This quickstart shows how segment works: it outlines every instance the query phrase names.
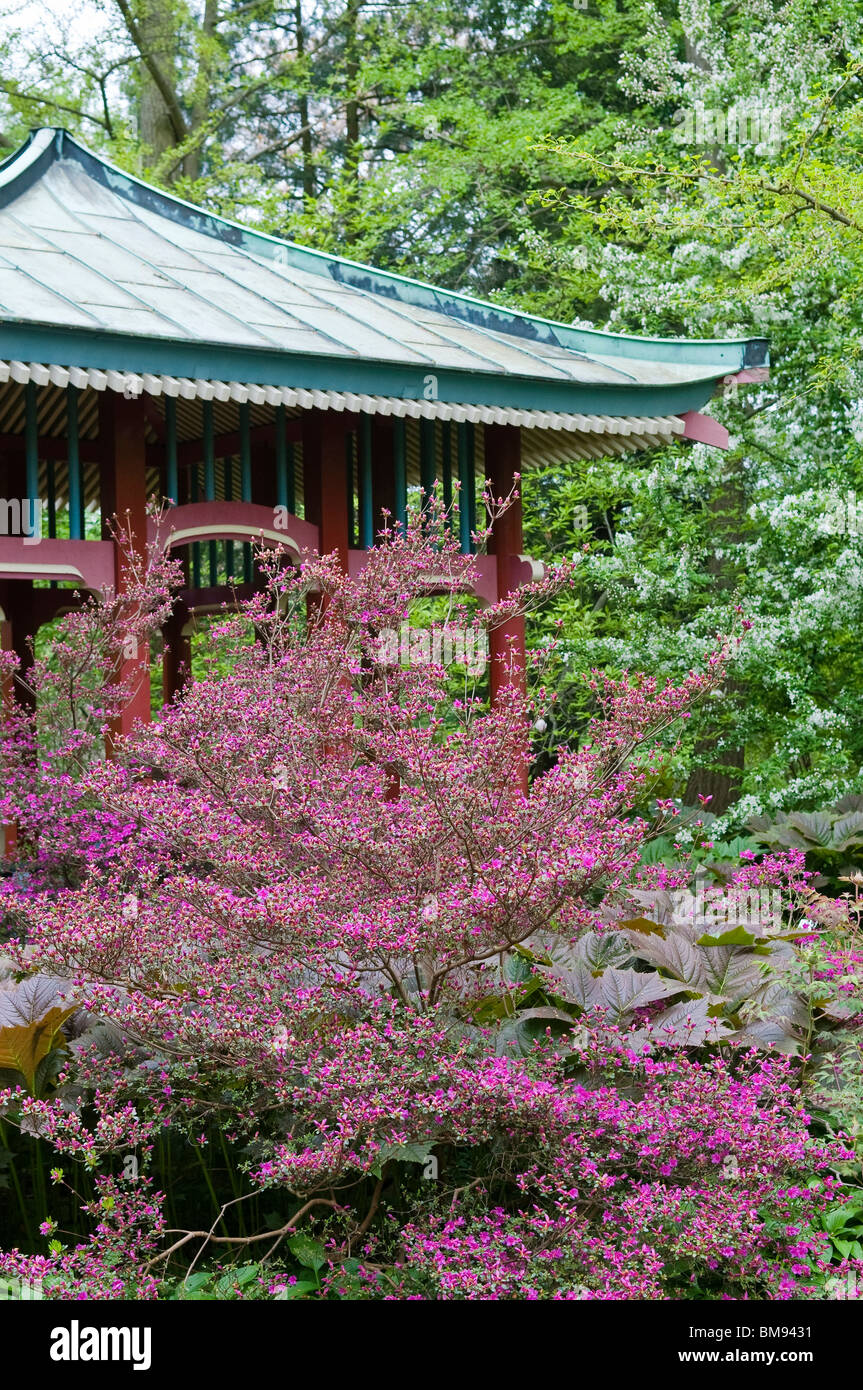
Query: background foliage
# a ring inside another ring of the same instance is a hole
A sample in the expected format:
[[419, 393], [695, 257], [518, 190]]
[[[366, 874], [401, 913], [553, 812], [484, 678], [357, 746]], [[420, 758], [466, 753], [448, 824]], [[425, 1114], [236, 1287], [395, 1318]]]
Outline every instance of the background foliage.
[[[576, 676], [593, 665], [680, 676], [739, 601], [755, 625], [732, 679], [694, 723], [667, 790], [691, 805], [710, 794], [720, 833], [741, 831], [752, 815], [820, 809], [863, 787], [863, 735], [857, 713], [863, 676], [860, 647], [863, 414], [861, 387], [861, 15], [855, 0], [758, 0], [745, 6], [689, 0], [661, 3], [480, 0], [471, 4], [337, 0], [231, 4], [226, 0], [99, 0], [77, 10], [59, 1], [13, 8], [0, 29], [0, 130], [11, 150], [36, 123], [62, 123], [125, 167], [204, 205], [287, 236], [550, 316], [638, 334], [769, 336], [774, 364], [770, 384], [731, 391], [712, 408], [732, 433], [730, 452], [679, 444], [644, 458], [570, 464], [530, 478], [526, 485], [529, 547], [536, 556], [557, 560], [589, 540], [593, 550], [579, 587], [533, 624], [534, 639], [547, 638], [557, 617], [566, 619], [557, 708], [543, 739], [546, 762], [561, 738], [579, 738], [590, 714]], [[729, 111], [751, 117], [729, 133]]]

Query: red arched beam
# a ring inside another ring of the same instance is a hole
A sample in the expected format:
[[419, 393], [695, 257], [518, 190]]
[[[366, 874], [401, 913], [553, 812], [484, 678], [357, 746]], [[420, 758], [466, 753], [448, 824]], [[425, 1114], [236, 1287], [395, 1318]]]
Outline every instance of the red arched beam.
[[[285, 514], [275, 507], [252, 503], [213, 501], [186, 504], [168, 509], [158, 524], [152, 517], [148, 524], [148, 538], [151, 543], [161, 543], [166, 549], [199, 541], [228, 540], [252, 542], [262, 539], [271, 544], [282, 544], [296, 552], [318, 548], [319, 528], [289, 513]], [[276, 525], [284, 519], [286, 525]]]
[[113, 587], [116, 579], [113, 542], [99, 541], [44, 539], [34, 545], [19, 537], [2, 537], [0, 541], [0, 579], [49, 579], [79, 582], [83, 588], [98, 594]]

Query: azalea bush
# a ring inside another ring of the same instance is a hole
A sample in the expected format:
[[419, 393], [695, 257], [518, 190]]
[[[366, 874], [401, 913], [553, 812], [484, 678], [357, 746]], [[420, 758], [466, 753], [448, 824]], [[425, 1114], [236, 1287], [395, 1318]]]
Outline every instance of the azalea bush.
[[[676, 805], [661, 801], [652, 822], [640, 815], [694, 703], [718, 684], [738, 637], [721, 638], [678, 686], [643, 676], [586, 680], [597, 712], [586, 738], [527, 783], [531, 727], [554, 703], [533, 658], [529, 696], [511, 682], [491, 709], [468, 671], [454, 696], [452, 671], [385, 660], [380, 636], [409, 620], [412, 604], [444, 592], [452, 626], [484, 635], [575, 582], [575, 561], [478, 614], [468, 600], [477, 561], [460, 553], [443, 513], [433, 507], [424, 524], [382, 538], [360, 576], [349, 580], [332, 557], [309, 556], [294, 570], [277, 550], [261, 554], [262, 590], [213, 630], [214, 660], [158, 720], [96, 757], [118, 699], [118, 658], [164, 619], [175, 575], [154, 555], [123, 602], [83, 608], [31, 679], [40, 702], [51, 700], [53, 739], [39, 741], [37, 716], [20, 710], [6, 732], [4, 816], [19, 826], [12, 875], [5, 881], [6, 994], [18, 998], [20, 1018], [1, 1029], [4, 1132], [18, 1131], [13, 1166], [27, 1144], [52, 1155], [38, 1248], [21, 1243], [2, 1258], [0, 1276], [38, 1278], [51, 1297], [396, 1297], [442, 1298], [819, 1297], [841, 1262], [824, 1223], [853, 1201], [854, 1149], [838, 1126], [812, 1139], [796, 1061], [760, 1054], [755, 1004], [767, 1002], [798, 1044], [800, 990], [765, 973], [787, 970], [798, 931], [766, 941], [709, 939], [637, 917], [639, 898], [682, 890], [690, 872], [642, 864], [645, 840], [675, 827]], [[741, 865], [735, 886], [782, 885], [793, 917], [801, 863], [781, 857]], [[190, 1198], [164, 1166], [172, 1147], [199, 1163]], [[216, 1191], [216, 1153], [230, 1187]]]

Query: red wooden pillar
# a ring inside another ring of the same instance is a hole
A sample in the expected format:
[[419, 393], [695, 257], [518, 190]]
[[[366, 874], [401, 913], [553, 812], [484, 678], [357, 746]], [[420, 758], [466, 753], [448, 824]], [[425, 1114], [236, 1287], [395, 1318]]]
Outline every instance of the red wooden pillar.
[[170, 617], [163, 628], [164, 645], [162, 679], [164, 704], [169, 704], [188, 684], [191, 674], [191, 639], [186, 629], [191, 619], [190, 611], [185, 603], [178, 600]]
[[[34, 715], [36, 710], [36, 699], [27, 684], [34, 658], [33, 647], [28, 639], [36, 633], [39, 624], [34, 609], [32, 581], [8, 581], [2, 585], [3, 617], [0, 621], [0, 650], [16, 653], [19, 661], [17, 682], [12, 676], [5, 677], [0, 684], [0, 701], [3, 719], [11, 718], [15, 705]], [[2, 826], [2, 851], [7, 858], [13, 856], [18, 844], [18, 822], [5, 822]]]
[[[113, 515], [124, 530], [129, 526], [134, 536], [134, 547], [139, 555], [146, 555], [147, 515], [145, 417], [144, 402], [139, 398], [128, 399], [112, 391], [106, 391], [100, 402], [99, 427], [103, 448], [100, 478], [103, 536], [107, 533]], [[134, 693], [117, 720], [112, 721], [109, 748], [116, 739], [129, 733], [136, 721], [150, 721], [149, 649], [142, 645], [124, 653], [119, 673], [121, 679], [130, 683]], [[126, 568], [118, 547], [115, 553], [115, 585], [118, 595], [123, 595], [126, 583]]]
[[270, 443], [256, 441], [251, 447], [252, 475], [252, 502], [274, 508], [276, 504], [277, 493], [275, 447]]
[[[493, 703], [505, 687], [513, 684], [524, 693], [526, 676], [525, 631], [524, 617], [518, 617], [490, 632], [490, 694]], [[513, 486], [515, 473], [520, 472], [520, 429], [514, 426], [485, 425], [485, 440], [486, 475], [496, 499], [507, 497]], [[510, 591], [516, 566], [513, 562], [523, 552], [522, 504], [520, 496], [493, 525], [491, 546], [497, 562], [497, 595], [500, 600]]]
[[345, 462], [345, 440], [346, 426], [344, 416], [330, 411], [307, 411], [302, 418], [303, 466], [305, 510], [306, 519], [320, 528], [319, 550], [323, 554], [338, 552], [342, 569], [347, 574], [349, 549], [347, 492]]
[[392, 528], [395, 521], [395, 473], [394, 450], [394, 425], [391, 419], [373, 416], [371, 431], [373, 516], [373, 533], [376, 538], [384, 523], [382, 513], [385, 508], [389, 514], [387, 525]]
[[[16, 822], [10, 821], [2, 824], [2, 851], [5, 858], [13, 857], [17, 844], [17, 835], [18, 827]], [[12, 676], [5, 676], [0, 685], [0, 698], [4, 720], [10, 715], [15, 696]], [[14, 651], [12, 624], [6, 617], [0, 620], [0, 651]]]
[[36, 709], [36, 699], [29, 687], [29, 677], [35, 655], [29, 638], [34, 638], [41, 623], [34, 609], [34, 593], [32, 581], [11, 581], [7, 587], [4, 609], [6, 616], [3, 626], [4, 634], [2, 641], [3, 650], [14, 651], [19, 659], [18, 673], [20, 678], [10, 689], [10, 696], [33, 714]]
[[[489, 635], [490, 675], [490, 697], [492, 704], [498, 702], [504, 690], [512, 686], [522, 695], [526, 690], [526, 650], [524, 617], [517, 617], [491, 631]], [[495, 499], [508, 497], [520, 469], [520, 428], [511, 426], [486, 425], [484, 438], [487, 477]], [[497, 597], [502, 600], [513, 587], [517, 558], [523, 550], [522, 505], [520, 496], [493, 525], [490, 548], [497, 561]], [[525, 745], [515, 750], [516, 766], [515, 781], [522, 794], [527, 796], [529, 784], [526, 739]]]

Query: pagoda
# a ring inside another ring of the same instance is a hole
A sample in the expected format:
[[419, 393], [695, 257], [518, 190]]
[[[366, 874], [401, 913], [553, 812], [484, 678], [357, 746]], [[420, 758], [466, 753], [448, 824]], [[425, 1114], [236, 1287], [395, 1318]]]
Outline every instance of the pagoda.
[[[461, 550], [471, 550], [478, 498], [487, 479], [497, 497], [510, 494], [515, 474], [540, 465], [647, 450], [680, 438], [727, 448], [725, 429], [701, 410], [723, 386], [767, 377], [767, 344], [762, 338], [722, 341], [655, 339], [588, 330], [510, 309], [298, 245], [204, 211], [115, 167], [59, 129], [39, 129], [0, 169], [0, 640], [28, 665], [28, 636], [88, 595], [124, 587], [123, 563], [110, 528], [114, 515], [127, 520], [140, 548], [155, 538], [183, 558], [185, 581], [165, 633], [164, 696], [172, 699], [188, 672], [194, 618], [248, 594], [254, 588], [253, 541], [281, 543], [297, 558], [306, 548], [336, 553], [346, 573], [359, 573], [387, 513], [405, 524], [410, 488], [438, 489], [449, 506], [457, 478]], [[494, 523], [487, 553], [477, 557], [477, 599], [489, 604], [536, 575], [537, 567], [523, 552], [521, 503], [517, 501]], [[523, 669], [524, 621], [517, 619], [491, 633], [491, 698]], [[119, 732], [150, 713], [149, 652], [129, 656], [142, 675]], [[151, 497], [170, 499], [166, 522], [157, 523], [147, 506]]]

